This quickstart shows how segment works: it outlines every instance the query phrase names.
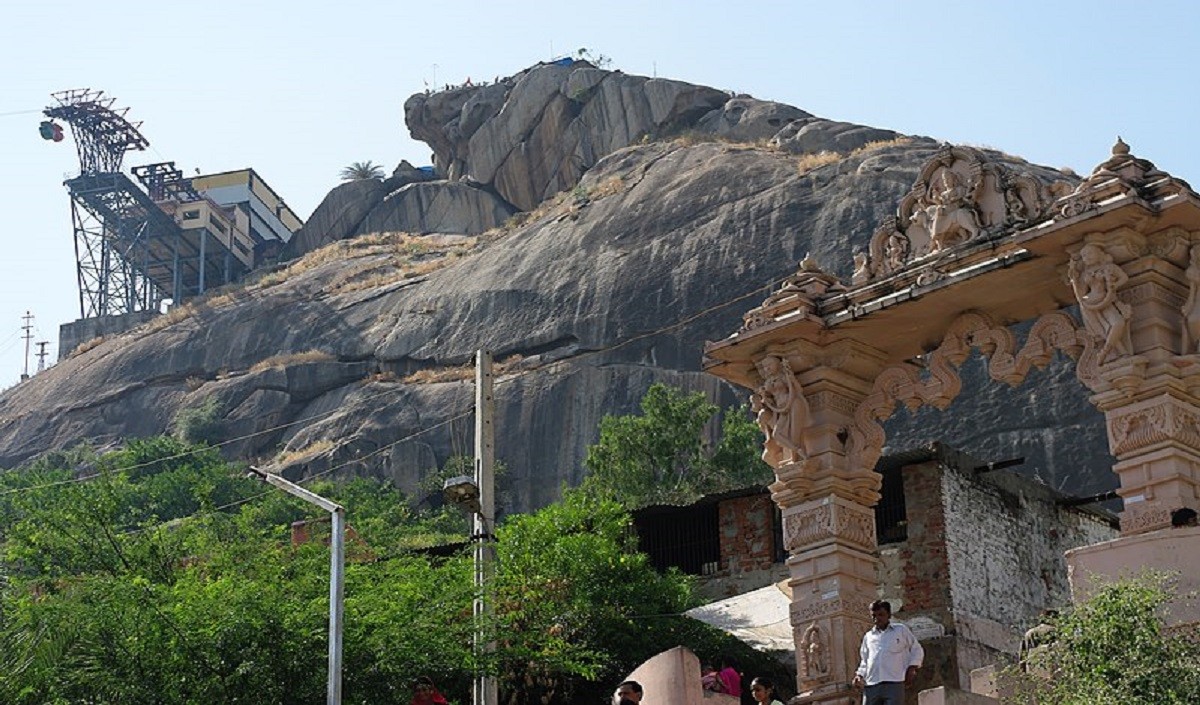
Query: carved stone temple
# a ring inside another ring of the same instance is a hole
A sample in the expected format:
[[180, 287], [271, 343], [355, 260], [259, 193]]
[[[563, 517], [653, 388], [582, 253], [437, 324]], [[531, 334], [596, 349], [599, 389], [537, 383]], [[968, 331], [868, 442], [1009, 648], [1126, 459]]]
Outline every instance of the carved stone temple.
[[[984, 355], [991, 379], [1016, 386], [1059, 353], [1075, 361], [1078, 378], [1105, 416], [1123, 503], [1120, 539], [1083, 550], [1092, 566], [1105, 564], [1104, 556], [1152, 555], [1128, 546], [1177, 535], [1166, 530], [1172, 509], [1200, 506], [1200, 197], [1185, 182], [1159, 170], [1118, 139], [1111, 156], [1076, 186], [1021, 172], [974, 149], [950, 146], [924, 166], [912, 190], [872, 236], [868, 251], [855, 254], [853, 280], [846, 284], [808, 260], [768, 299], [744, 316], [744, 326], [730, 337], [706, 346], [706, 371], [751, 390], [751, 402], [766, 437], [763, 457], [776, 471], [771, 497], [781, 507], [792, 590], [791, 621], [795, 637], [799, 694], [793, 703], [856, 703], [849, 686], [857, 662], [860, 637], [870, 627], [866, 607], [876, 596], [877, 545], [872, 507], [879, 499], [880, 477], [874, 470], [886, 440], [882, 424], [902, 404], [912, 410], [927, 405], [949, 412], [962, 387], [958, 369], [974, 352]], [[1009, 326], [1031, 321], [1020, 341]]]

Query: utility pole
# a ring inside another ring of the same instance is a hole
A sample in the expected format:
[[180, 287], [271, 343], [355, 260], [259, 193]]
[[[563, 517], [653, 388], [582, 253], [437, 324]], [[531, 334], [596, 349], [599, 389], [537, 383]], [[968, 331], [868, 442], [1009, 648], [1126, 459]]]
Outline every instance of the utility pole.
[[492, 356], [489, 351], [479, 350], [477, 354], [476, 375], [475, 482], [479, 489], [480, 508], [473, 518], [475, 585], [476, 595], [474, 603], [475, 631], [475, 647], [477, 662], [486, 667], [477, 670], [473, 691], [473, 705], [498, 705], [498, 691], [496, 677], [486, 674], [486, 669], [492, 666], [490, 657], [496, 651], [496, 642], [486, 636], [493, 611], [494, 541], [495, 518], [494, 483], [494, 410]]
[[29, 380], [29, 366], [30, 344], [32, 337], [32, 321], [34, 317], [28, 310], [22, 318], [25, 324], [21, 327], [26, 333], [22, 336], [25, 341], [25, 351], [23, 371], [21, 377], [21, 381]]
[[49, 341], [40, 341], [35, 343], [38, 347], [38, 351], [36, 354], [38, 361], [37, 372], [40, 373], [45, 370], [45, 359], [48, 353], [46, 351], [46, 347], [49, 343]]

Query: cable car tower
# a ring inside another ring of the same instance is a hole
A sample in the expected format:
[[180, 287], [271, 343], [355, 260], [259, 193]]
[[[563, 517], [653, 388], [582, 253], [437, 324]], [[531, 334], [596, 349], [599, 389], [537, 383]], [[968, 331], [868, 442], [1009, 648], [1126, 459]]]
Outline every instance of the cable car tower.
[[125, 118], [128, 108], [113, 109], [115, 99], [89, 89], [76, 89], [52, 93], [55, 104], [42, 111], [50, 120], [42, 123], [42, 137], [56, 141], [63, 139], [57, 120], [69, 125], [77, 150], [80, 168], [79, 175], [65, 181], [70, 196], [76, 255], [81, 317], [87, 318], [158, 309], [165, 293], [147, 276], [146, 241], [157, 232], [172, 233], [176, 224], [131, 180], [120, 171], [126, 152], [144, 150], [150, 143], [139, 131], [140, 123], [132, 123]]
[[186, 178], [173, 161], [134, 166], [130, 172], [137, 182], [121, 171], [125, 153], [144, 150], [149, 144], [137, 125], [126, 120], [127, 109], [113, 109], [114, 100], [99, 91], [80, 89], [51, 94], [57, 103], [45, 109], [39, 131], [44, 139], [56, 142], [64, 140], [62, 122], [69, 126], [76, 145], [80, 167], [79, 174], [64, 181], [71, 199], [81, 319], [159, 311], [166, 298], [177, 305], [212, 288], [238, 280], [254, 267], [257, 246], [286, 241], [303, 224], [252, 169]]

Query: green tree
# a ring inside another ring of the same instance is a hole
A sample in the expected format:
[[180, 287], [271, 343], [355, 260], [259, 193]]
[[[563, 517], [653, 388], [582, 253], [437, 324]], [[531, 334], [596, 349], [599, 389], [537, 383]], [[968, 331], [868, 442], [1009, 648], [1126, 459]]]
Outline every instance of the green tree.
[[1089, 599], [1055, 620], [1054, 640], [1047, 649], [1034, 653], [1030, 670], [1053, 674], [1048, 680], [1027, 674], [1019, 676], [1020, 695], [1011, 701], [1025, 703], [1031, 695], [1038, 702], [1069, 705], [1181, 705], [1200, 702], [1200, 661], [1193, 632], [1168, 632], [1163, 623], [1164, 607], [1176, 598], [1168, 580], [1162, 575], [1147, 574], [1104, 585]]
[[705, 429], [719, 410], [701, 392], [689, 393], [660, 383], [649, 388], [641, 402], [641, 414], [605, 417], [601, 423], [599, 442], [588, 448], [584, 463], [590, 472], [583, 486], [589, 491], [614, 497], [628, 506], [636, 507], [659, 503], [680, 503], [693, 501], [703, 494], [773, 481], [771, 470], [760, 458], [762, 435], [744, 408], [726, 409], [723, 415], [720, 438], [714, 447], [706, 441]]
[[620, 679], [649, 657], [679, 645], [689, 646], [703, 658], [732, 656], [753, 673], [789, 680], [780, 662], [711, 627], [681, 614], [699, 602], [692, 592], [691, 578], [675, 571], [660, 574], [649, 563], [647, 555], [638, 552], [628, 510], [614, 500], [578, 490], [567, 491], [562, 501], [531, 514], [512, 517], [498, 532], [498, 559], [496, 633], [501, 646], [494, 668], [500, 675], [502, 690], [515, 695], [518, 703], [558, 703], [603, 702]]
[[[82, 482], [71, 482], [72, 472], [60, 467], [39, 467], [0, 476], [0, 484], [20, 491], [0, 495], [3, 542], [0, 591], [0, 702], [18, 705], [50, 703], [306, 703], [320, 701], [324, 690], [329, 550], [321, 538], [295, 548], [286, 541], [291, 521], [314, 518], [312, 508], [246, 479], [213, 450], [162, 438], [132, 442], [125, 450], [87, 459]], [[465, 687], [470, 670], [470, 561], [462, 556], [435, 563], [423, 555], [393, 550], [411, 517], [401, 496], [384, 484], [359, 480], [340, 485], [317, 483], [314, 488], [343, 502], [357, 531], [372, 551], [353, 543], [347, 552], [359, 558], [347, 566], [347, 643], [346, 703], [400, 703], [409, 700], [407, 682], [416, 668], [446, 675], [446, 682]]]
[[377, 180], [385, 178], [385, 172], [383, 166], [375, 164], [372, 160], [360, 162], [354, 162], [340, 171], [340, 178], [344, 181]]
[[[28, 468], [0, 475], [0, 704], [111, 705], [134, 702], [167, 705], [201, 702], [294, 704], [320, 702], [324, 690], [328, 593], [328, 526], [321, 511], [250, 479], [210, 448], [157, 438], [131, 442], [122, 450], [102, 455], [81, 451], [53, 455]], [[489, 624], [500, 644], [494, 660], [478, 664], [470, 646], [474, 632], [472, 562], [469, 550], [438, 558], [408, 549], [429, 532], [431, 521], [388, 484], [362, 479], [339, 483], [316, 481], [307, 486], [342, 503], [359, 539], [350, 542], [346, 572], [345, 695], [347, 705], [408, 703], [414, 675], [432, 674], [453, 702], [465, 702], [474, 668], [481, 666], [500, 674], [507, 703], [599, 702], [619, 677], [656, 652], [684, 643], [708, 659], [726, 652], [761, 673], [752, 649], [680, 613], [696, 603], [686, 576], [656, 573], [636, 548], [627, 510], [612, 499], [577, 491], [537, 513], [512, 517], [499, 528], [497, 578], [492, 587], [496, 618]], [[299, 519], [312, 520], [312, 540], [294, 547], [289, 540], [289, 525]]]

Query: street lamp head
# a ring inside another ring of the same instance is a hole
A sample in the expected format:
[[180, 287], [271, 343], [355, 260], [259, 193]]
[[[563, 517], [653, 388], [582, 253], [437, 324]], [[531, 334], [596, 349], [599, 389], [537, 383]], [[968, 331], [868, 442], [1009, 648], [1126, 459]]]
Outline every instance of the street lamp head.
[[471, 476], [465, 475], [450, 478], [445, 481], [443, 487], [443, 497], [448, 502], [471, 514], [478, 513], [481, 508], [479, 487]]

